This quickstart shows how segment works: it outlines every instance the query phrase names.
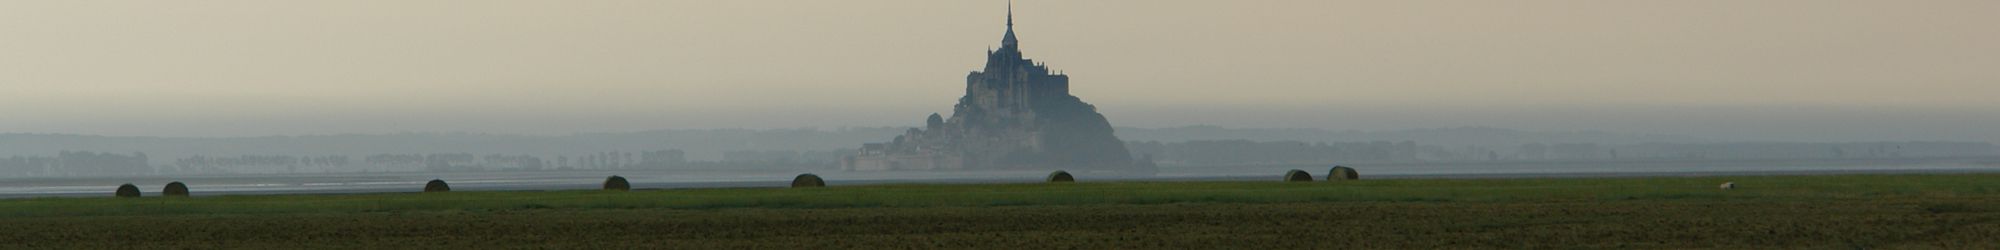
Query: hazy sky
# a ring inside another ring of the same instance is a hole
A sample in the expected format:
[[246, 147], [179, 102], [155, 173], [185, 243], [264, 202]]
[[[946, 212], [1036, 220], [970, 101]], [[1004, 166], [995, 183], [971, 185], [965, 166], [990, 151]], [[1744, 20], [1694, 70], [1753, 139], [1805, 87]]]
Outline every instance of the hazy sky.
[[[947, 113], [964, 88], [964, 74], [981, 66], [985, 49], [997, 45], [1004, 27], [1005, 1], [460, 1], [352, 0], [340, 1], [0, 1], [0, 132], [187, 136], [458, 131], [513, 133], [554, 133], [684, 128], [914, 125], [930, 112]], [[1015, 4], [1017, 31], [1028, 56], [1072, 75], [1074, 93], [1099, 106], [1117, 126], [1215, 125], [1352, 129], [1464, 126], [1495, 126], [1537, 130], [1595, 129], [1642, 133], [1769, 136], [1773, 139], [2000, 139], [2000, 61], [2000, 1], [1693, 0], [1689, 1], [1188, 1], [1024, 0]]]

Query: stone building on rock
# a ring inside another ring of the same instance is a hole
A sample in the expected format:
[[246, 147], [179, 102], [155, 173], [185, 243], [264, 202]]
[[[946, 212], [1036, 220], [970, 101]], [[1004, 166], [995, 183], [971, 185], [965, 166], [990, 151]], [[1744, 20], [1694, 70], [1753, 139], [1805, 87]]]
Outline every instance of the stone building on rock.
[[909, 170], [1021, 170], [1062, 169], [1074, 171], [1106, 171], [1151, 173], [1152, 169], [1139, 169], [1122, 141], [1113, 135], [1113, 130], [1107, 119], [1092, 106], [1069, 93], [1070, 76], [1050, 72], [1047, 67], [1024, 57], [1014, 32], [1010, 7], [1006, 32], [998, 49], [989, 51], [985, 68], [967, 75], [965, 94], [954, 107], [951, 117], [931, 113], [922, 128], [911, 128], [888, 142], [864, 144], [856, 156], [844, 159], [843, 168], [852, 171]]

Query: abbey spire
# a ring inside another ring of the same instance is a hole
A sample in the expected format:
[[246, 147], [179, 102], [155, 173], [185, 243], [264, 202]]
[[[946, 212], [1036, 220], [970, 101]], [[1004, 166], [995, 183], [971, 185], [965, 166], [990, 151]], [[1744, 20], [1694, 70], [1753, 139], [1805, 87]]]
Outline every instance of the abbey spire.
[[931, 113], [920, 128], [911, 128], [893, 140], [876, 144], [862, 144], [862, 148], [839, 163], [845, 170], [1087, 170], [1147, 176], [1157, 169], [1132, 164], [1132, 154], [1112, 130], [1112, 125], [1097, 108], [1070, 93], [1070, 75], [1050, 73], [1049, 67], [1021, 57], [1019, 40], [1014, 40], [1014, 2], [1008, 2], [1006, 13], [1006, 38], [1000, 39], [1000, 48], [986, 52], [986, 67], [966, 73], [966, 96], [961, 96], [952, 108], [952, 116]]
[[1011, 0], [1008, 3], [1007, 10], [1006, 31], [1002, 41], [1002, 48], [1003, 50], [1017, 45], [1017, 40], [1013, 30], [1013, 21], [1011, 7]]
[[914, 127], [886, 143], [867, 143], [854, 155], [842, 160], [843, 169], [853, 171], [913, 170], [1082, 170], [1150, 175], [1155, 169], [1136, 166], [1123, 141], [1118, 139], [1107, 119], [1092, 106], [1069, 92], [1069, 75], [1051, 73], [1045, 66], [1023, 57], [1014, 34], [1010, 0], [1007, 15], [1007, 31], [998, 50], [988, 50], [985, 68], [966, 73], [965, 93], [952, 108], [952, 115], [931, 114], [920, 127]]

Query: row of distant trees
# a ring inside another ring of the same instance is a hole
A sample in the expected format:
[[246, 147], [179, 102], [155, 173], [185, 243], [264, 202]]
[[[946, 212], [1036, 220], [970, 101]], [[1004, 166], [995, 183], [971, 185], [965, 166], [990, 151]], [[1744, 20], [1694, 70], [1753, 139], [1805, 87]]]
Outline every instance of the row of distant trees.
[[610, 151], [572, 155], [508, 155], [498, 154], [478, 155], [466, 153], [397, 154], [378, 154], [363, 156], [359, 162], [349, 162], [347, 156], [326, 156], [306, 157], [271, 155], [257, 155], [226, 157], [196, 156], [177, 160], [175, 166], [179, 168], [197, 170], [207, 173], [247, 173], [292, 172], [303, 170], [348, 172], [361, 170], [396, 171], [526, 171], [551, 170], [670, 169], [692, 168], [713, 169], [754, 168], [804, 168], [837, 166], [841, 158], [855, 154], [851, 149], [817, 150], [741, 150], [724, 152], [720, 161], [690, 161], [683, 150], [669, 149], [631, 152], [625, 151]]
[[1234, 164], [1257, 163], [1319, 163], [1342, 162], [1414, 162], [1425, 156], [1427, 151], [1441, 150], [1434, 147], [1423, 147], [1412, 141], [1393, 142], [1385, 141], [1363, 142], [1326, 142], [1310, 143], [1295, 141], [1205, 140], [1163, 143], [1154, 141], [1140, 142], [1128, 142], [1127, 148], [1136, 156], [1151, 155], [1156, 162], [1167, 162], [1185, 164]]
[[349, 166], [349, 156], [341, 155], [307, 156], [275, 155], [208, 156], [204, 155], [196, 155], [177, 159], [170, 165], [161, 166], [160, 173], [226, 173], [236, 169], [280, 167], [284, 168], [283, 172], [297, 172], [300, 167], [326, 169]]
[[1614, 159], [1847, 159], [1870, 158], [1937, 157], [1992, 156], [2000, 153], [2000, 149], [1991, 143], [1977, 142], [1879, 142], [1823, 143], [1764, 142], [1760, 143], [1647, 143], [1623, 145], [1601, 145], [1593, 143], [1525, 144], [1515, 151], [1512, 158], [1526, 160], [1591, 160]]
[[0, 160], [0, 176], [27, 177], [74, 176], [115, 176], [148, 175], [155, 173], [154, 168], [149, 165], [147, 155], [139, 152], [124, 154], [84, 151], [61, 151], [55, 156], [12, 156]]
[[1845, 143], [1645, 143], [1618, 145], [1603, 145], [1592, 143], [1529, 143], [1505, 150], [1472, 146], [1449, 147], [1419, 144], [1413, 141], [1325, 142], [1222, 140], [1198, 140], [1182, 142], [1128, 142], [1128, 147], [1134, 155], [1153, 155], [1158, 162], [1188, 165], [1364, 163], [1461, 162], [1494, 161], [1632, 160], [1774, 159], [1836, 159], [2000, 156], [2000, 147], [1985, 142], [1867, 142]]
[[480, 171], [495, 170], [518, 171], [597, 169], [661, 169], [687, 165], [685, 152], [675, 149], [636, 152], [612, 151], [589, 153], [575, 156], [567, 155], [546, 156], [490, 154], [482, 156], [466, 153], [422, 154], [379, 154], [367, 156], [364, 162], [371, 166], [384, 168], [389, 171], [410, 170], [437, 171]]
[[[1377, 163], [1512, 161], [1762, 159], [1854, 159], [1877, 158], [2000, 156], [2000, 147], [1985, 142], [1870, 142], [1848, 143], [1647, 143], [1612, 145], [1589, 143], [1530, 143], [1503, 148], [1468, 146], [1450, 147], [1420, 144], [1414, 141], [1324, 142], [1227, 140], [1200, 140], [1180, 142], [1137, 141], [1126, 143], [1133, 156], [1150, 156], [1158, 163], [1189, 165]], [[610, 151], [571, 155], [477, 154], [466, 153], [378, 154], [355, 157], [344, 155], [289, 155], [187, 156], [155, 167], [144, 152], [116, 153], [86, 151], [63, 151], [53, 156], [13, 156], [0, 159], [0, 177], [119, 176], [166, 174], [209, 174], [341, 172], [612, 170], [617, 169], [701, 169], [802, 168], [836, 167], [842, 158], [855, 154], [853, 149], [815, 150], [753, 150], [725, 151], [719, 161], [689, 161], [684, 151], [671, 149], [632, 152]]]
[[434, 172], [477, 171], [608, 170], [633, 169], [671, 169], [692, 168], [715, 169], [752, 168], [803, 168], [836, 166], [841, 158], [854, 154], [853, 150], [843, 149], [817, 151], [775, 150], [749, 150], [727, 151], [719, 161], [690, 161], [684, 151], [676, 149], [641, 151], [607, 151], [573, 155], [565, 154], [554, 155], [443, 153], [377, 154], [361, 156], [335, 155], [282, 155], [270, 154], [225, 156], [197, 155], [178, 158], [164, 164], [151, 165], [144, 153], [119, 154], [84, 151], [64, 151], [56, 156], [16, 156], [0, 159], [0, 176], [85, 176], [179, 174], [259, 174], [282, 173], [363, 172], [379, 171], [390, 172], [430, 171]]
[[147, 175], [158, 174], [218, 174], [328, 172], [404, 171], [569, 170], [580, 169], [659, 169], [690, 166], [682, 150], [655, 150], [638, 152], [609, 151], [572, 156], [558, 155], [551, 157], [520, 155], [453, 153], [413, 154], [378, 154], [365, 156], [356, 162], [346, 155], [297, 156], [293, 155], [254, 155], [220, 156], [196, 155], [174, 159], [171, 163], [155, 166], [150, 164], [145, 153], [120, 154], [85, 151], [63, 151], [55, 156], [13, 156], [0, 159], [0, 176], [23, 177]]
[[776, 167], [795, 166], [810, 166], [836, 167], [844, 157], [855, 155], [857, 151], [850, 149], [839, 149], [837, 150], [810, 150], [806, 151], [788, 150], [745, 150], [724, 152], [723, 159], [713, 164], [720, 165], [751, 166], [772, 166]]

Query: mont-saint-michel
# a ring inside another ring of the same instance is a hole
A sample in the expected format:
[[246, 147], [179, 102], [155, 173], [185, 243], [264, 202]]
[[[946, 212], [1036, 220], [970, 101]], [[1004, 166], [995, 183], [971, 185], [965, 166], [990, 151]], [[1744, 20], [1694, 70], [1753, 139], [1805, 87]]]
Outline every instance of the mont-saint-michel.
[[964, 95], [953, 108], [953, 112], [949, 118], [933, 113], [927, 118], [922, 128], [911, 128], [886, 143], [865, 143], [856, 154], [843, 160], [843, 169], [853, 171], [912, 170], [987, 170], [1058, 169], [1146, 173], [1151, 171], [1151, 164], [1142, 162], [1137, 164], [1121, 140], [1115, 136], [1108, 120], [1091, 105], [1070, 93], [1070, 78], [1067, 74], [1051, 72], [1046, 66], [1025, 57], [1013, 28], [1012, 10], [1010, 6], [1006, 31], [997, 50], [988, 50], [984, 69], [967, 74]]
[[2000, 28], [2000, 1], [1795, 0], [1791, 1], [1322, 1], [971, 0], [949, 1], [568, 1], [494, 0], [196, 1], [0, 1], [0, 167], [0, 249], [1517, 249], [2000, 249], [2000, 98]]

